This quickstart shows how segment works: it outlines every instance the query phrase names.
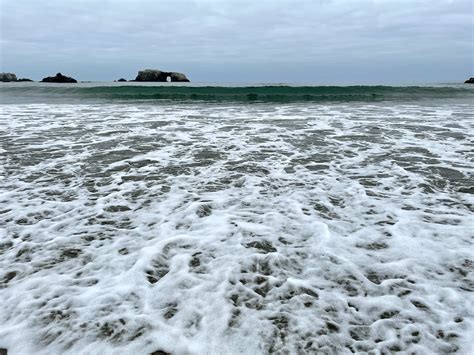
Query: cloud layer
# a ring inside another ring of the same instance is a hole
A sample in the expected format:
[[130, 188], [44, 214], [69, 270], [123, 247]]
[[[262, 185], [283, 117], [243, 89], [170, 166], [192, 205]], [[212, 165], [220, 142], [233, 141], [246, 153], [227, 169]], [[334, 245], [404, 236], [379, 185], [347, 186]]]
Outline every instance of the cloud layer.
[[431, 81], [459, 80], [473, 73], [473, 11], [471, 0], [412, 0], [408, 1], [370, 0], [353, 1], [345, 0], [223, 0], [128, 1], [96, 0], [72, 1], [44, 0], [0, 0], [1, 26], [1, 70], [16, 71], [18, 75], [38, 78], [61, 70], [84, 80], [107, 80], [122, 76], [133, 77], [138, 69], [148, 67], [185, 71], [196, 81], [319, 81], [331, 83], [364, 82]]

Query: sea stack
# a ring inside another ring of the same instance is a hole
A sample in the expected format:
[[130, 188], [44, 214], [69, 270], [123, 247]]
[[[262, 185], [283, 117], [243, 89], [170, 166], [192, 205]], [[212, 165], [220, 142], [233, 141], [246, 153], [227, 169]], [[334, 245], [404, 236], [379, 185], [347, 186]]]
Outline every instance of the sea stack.
[[58, 83], [77, 83], [77, 79], [76, 81], [74, 78], [62, 75], [61, 73], [57, 73], [56, 76], [43, 78], [41, 82]]
[[11, 73], [0, 73], [0, 82], [6, 82], [17, 81], [17, 78], [15, 74]]
[[472, 77], [470, 78], [463, 83], [471, 84], [474, 84], [474, 77]]
[[144, 69], [146, 70], [139, 71], [135, 81], [146, 82], [190, 82], [190, 81], [185, 74], [177, 72], [167, 72], [155, 69]]

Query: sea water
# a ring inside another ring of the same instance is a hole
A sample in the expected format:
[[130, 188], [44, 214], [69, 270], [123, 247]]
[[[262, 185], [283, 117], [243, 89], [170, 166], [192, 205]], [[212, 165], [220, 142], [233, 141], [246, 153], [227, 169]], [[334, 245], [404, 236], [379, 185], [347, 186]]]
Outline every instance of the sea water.
[[0, 346], [15, 354], [144, 354], [159, 350], [175, 354], [307, 354], [392, 353], [469, 353], [473, 347], [474, 279], [473, 220], [474, 90], [463, 87], [247, 87], [243, 88], [162, 86], [45, 85], [16, 83], [1, 85], [0, 145]]

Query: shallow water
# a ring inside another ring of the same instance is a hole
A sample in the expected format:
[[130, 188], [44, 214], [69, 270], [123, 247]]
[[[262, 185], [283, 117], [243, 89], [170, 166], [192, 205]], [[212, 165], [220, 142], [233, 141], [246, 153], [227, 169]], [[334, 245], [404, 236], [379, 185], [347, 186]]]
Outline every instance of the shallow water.
[[468, 352], [472, 346], [474, 297], [473, 262], [474, 154], [472, 101], [365, 102], [263, 104], [172, 102], [155, 103], [19, 104], [1, 106], [0, 117], [0, 310], [0, 345], [14, 354], [97, 354], [148, 353], [159, 350], [180, 354], [294, 353], [413, 352], [420, 354]]

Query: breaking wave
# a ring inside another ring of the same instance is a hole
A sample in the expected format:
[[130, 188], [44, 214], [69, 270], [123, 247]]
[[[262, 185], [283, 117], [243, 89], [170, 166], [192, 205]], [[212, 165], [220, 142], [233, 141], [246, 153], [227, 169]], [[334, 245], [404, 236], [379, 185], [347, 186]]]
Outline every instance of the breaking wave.
[[339, 101], [386, 101], [413, 100], [437, 98], [457, 98], [474, 97], [474, 91], [466, 87], [400, 86], [282, 86], [284, 85], [235, 87], [215, 86], [140, 86], [131, 84], [120, 86], [48, 86], [41, 85], [25, 86], [8, 86], [0, 87], [0, 91], [5, 98], [16, 98], [53, 99], [105, 100], [122, 100], [151, 101], [156, 100], [230, 102], [298, 102]]

